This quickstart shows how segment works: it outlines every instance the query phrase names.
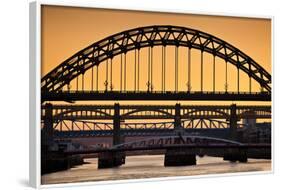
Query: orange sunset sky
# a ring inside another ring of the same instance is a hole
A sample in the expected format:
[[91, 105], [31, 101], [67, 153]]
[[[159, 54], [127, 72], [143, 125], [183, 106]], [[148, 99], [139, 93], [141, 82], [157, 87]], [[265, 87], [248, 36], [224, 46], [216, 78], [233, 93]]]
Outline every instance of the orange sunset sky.
[[[224, 40], [236, 47], [251, 57], [266, 70], [271, 74], [271, 19], [266, 19], [248, 18], [230, 17], [167, 13], [136, 11], [104, 9], [51, 6], [42, 6], [41, 36], [42, 38], [42, 59], [41, 70], [43, 76], [72, 55], [91, 44], [108, 36], [126, 30], [142, 26], [155, 25], [171, 25], [182, 26], [199, 30], [206, 32]], [[193, 90], [200, 90], [200, 51], [193, 50], [192, 59], [192, 71], [191, 78]], [[182, 47], [179, 50], [180, 73], [179, 76], [179, 90], [187, 90], [186, 83], [187, 79], [186, 72], [180, 72], [186, 70], [187, 66], [186, 62], [187, 58], [186, 49]], [[206, 53], [204, 56], [204, 87], [205, 90], [212, 90], [212, 60], [212, 56]], [[154, 53], [160, 55], [153, 58], [155, 75], [155, 84], [159, 82], [159, 86], [155, 85], [155, 90], [161, 90], [161, 74], [155, 71], [161, 70], [161, 47], [154, 47]], [[225, 62], [217, 57], [216, 85], [219, 91], [224, 91], [224, 75]], [[228, 71], [228, 91], [234, 91], [237, 89], [236, 84], [236, 71], [235, 67], [229, 64]], [[168, 47], [167, 64], [167, 69], [173, 73], [174, 65], [174, 47]], [[105, 64], [101, 64], [99, 71], [99, 88], [104, 90], [105, 72]], [[130, 70], [133, 71], [133, 51], [127, 54], [127, 64], [128, 78], [130, 78]], [[241, 71], [240, 86], [241, 91], [248, 91], [248, 79]], [[114, 72], [113, 81], [119, 77], [120, 73], [119, 64], [120, 58], [114, 58]], [[141, 71], [146, 73], [147, 58], [142, 58], [147, 56], [147, 50], [141, 50], [141, 54], [142, 63]], [[172, 74], [167, 74], [166, 80], [171, 82], [165, 86], [169, 89], [173, 89], [174, 85], [174, 78]], [[127, 89], [133, 89], [133, 80], [128, 80]], [[259, 91], [259, 85], [253, 82], [253, 91]], [[141, 81], [145, 81], [147, 74], [141, 75]], [[114, 87], [119, 89], [119, 82], [114, 82]], [[142, 83], [141, 89], [146, 89], [145, 82]], [[85, 85], [89, 87], [91, 82], [87, 81]], [[71, 84], [73, 89], [76, 83]], [[88, 77], [86, 72], [85, 77]]]

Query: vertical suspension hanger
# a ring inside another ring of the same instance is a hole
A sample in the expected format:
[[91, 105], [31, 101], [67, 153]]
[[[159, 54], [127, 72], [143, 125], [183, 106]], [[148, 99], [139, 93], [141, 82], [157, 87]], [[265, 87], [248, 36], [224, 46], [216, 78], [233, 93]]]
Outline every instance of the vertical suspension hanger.
[[93, 88], [94, 78], [94, 66], [92, 66], [91, 71], [91, 91], [93, 91], [93, 90], [94, 86]]
[[216, 74], [215, 76], [216, 66], [216, 56], [214, 53], [213, 58], [213, 93], [215, 93], [215, 80]]
[[136, 77], [137, 79], [136, 72], [136, 65], [137, 67], [136, 62], [136, 58], [137, 60], [136, 55], [136, 48], [134, 51], [134, 92], [136, 92]]
[[123, 66], [122, 53], [119, 55], [121, 56], [120, 69], [120, 90], [122, 93], [122, 79], [123, 75], [122, 70], [123, 70]]
[[106, 79], [104, 83], [105, 87], [105, 91], [109, 90], [108, 89], [108, 59], [106, 59]]
[[191, 47], [188, 47], [188, 80], [187, 84], [188, 88], [188, 92], [192, 91], [191, 90]]
[[149, 45], [148, 52], [148, 78], [147, 87], [147, 91], [150, 91], [150, 47]]
[[138, 92], [140, 90], [139, 87], [139, 82], [140, 74], [139, 76], [140, 68], [140, 49], [138, 49], [138, 65], [137, 63], [138, 67], [137, 71], [138, 73]]
[[164, 46], [162, 46], [162, 61], [161, 59], [162, 63], [162, 65], [161, 72], [162, 70], [161, 75], [161, 80], [162, 78], [161, 83], [162, 81], [161, 88], [163, 93], [164, 91]]
[[239, 70], [239, 66], [237, 66], [237, 91], [239, 95], [240, 91], [240, 81], [239, 76], [240, 78], [239, 72], [240, 68]]
[[164, 46], [164, 58], [163, 56], [164, 60], [164, 74], [163, 72], [164, 79], [164, 83], [163, 81], [164, 85], [164, 93], [166, 90], [165, 86], [166, 88], [166, 46]]
[[124, 54], [124, 91], [126, 91], [126, 51]]
[[203, 50], [201, 50], [201, 91], [203, 94]]
[[98, 87], [98, 76], [99, 72], [98, 74], [99, 70], [98, 72], [99, 65], [96, 66], [97, 68], [96, 72], [97, 70], [96, 77], [96, 90], [98, 93], [99, 88]]
[[225, 91], [227, 94], [228, 90], [228, 64], [226, 59], [225, 61]]
[[176, 71], [176, 75], [175, 80], [176, 86], [175, 84], [176, 88], [176, 92], [178, 92], [178, 45], [176, 45], [175, 54], [175, 55], [176, 69], [175, 67]]
[[175, 86], [174, 90], [176, 93], [176, 80], [177, 76], [175, 75], [177, 75], [177, 71], [176, 66], [177, 68], [176, 54], [176, 45], [175, 47], [175, 54], [174, 67], [174, 83], [175, 81], [174, 88]]
[[[78, 64], [80, 65], [81, 73], [81, 89], [83, 93], [84, 90], [84, 70], [82, 66], [83, 62], [83, 60], [81, 61], [80, 60]], [[81, 66], [80, 64], [81, 63]]]
[[[252, 91], [252, 87], [251, 76], [252, 75], [248, 74], [249, 78], [249, 91], [250, 95]], [[251, 64], [249, 64], [249, 69], [251, 72]]]
[[150, 63], [151, 67], [150, 71], [151, 69], [151, 77], [150, 78], [151, 82], [149, 83], [151, 83], [150, 88], [151, 86], [151, 93], [153, 90], [153, 46], [151, 46], [150, 51], [151, 49], [151, 54], [150, 59], [151, 57]]
[[110, 62], [110, 89], [112, 92], [113, 88], [112, 75], [112, 71], [113, 61], [113, 57], [111, 57]]

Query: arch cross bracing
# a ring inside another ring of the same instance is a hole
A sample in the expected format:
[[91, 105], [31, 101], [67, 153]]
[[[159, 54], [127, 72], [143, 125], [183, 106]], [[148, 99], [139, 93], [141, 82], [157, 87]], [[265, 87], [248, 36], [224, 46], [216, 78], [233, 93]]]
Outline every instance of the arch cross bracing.
[[225, 41], [205, 32], [189, 28], [177, 26], [165, 25], [157, 25], [153, 26], [149, 26], [136, 28], [118, 33], [107, 37], [83, 49], [72, 56], [59, 65], [43, 77], [41, 81], [41, 89], [43, 93], [54, 92], [60, 92], [64, 86], [69, 84], [74, 79], [80, 75], [85, 73], [88, 69], [98, 65], [105, 60], [110, 59], [120, 54], [147, 47], [162, 46], [183, 46], [192, 49], [196, 49], [213, 55], [225, 60], [228, 63], [232, 64], [252, 78], [264, 89], [269, 93], [271, 93], [271, 75], [261, 66], [250, 57], [235, 47]]

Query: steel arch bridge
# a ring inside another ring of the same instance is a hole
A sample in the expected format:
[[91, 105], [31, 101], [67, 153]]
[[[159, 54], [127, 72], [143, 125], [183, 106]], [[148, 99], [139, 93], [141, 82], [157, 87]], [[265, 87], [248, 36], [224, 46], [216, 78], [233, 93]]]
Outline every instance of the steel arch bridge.
[[[99, 41], [94, 43], [70, 57], [47, 74], [41, 80], [41, 85], [42, 101], [67, 101], [90, 100], [234, 100], [271, 101], [271, 76], [265, 69], [246, 54], [227, 42], [212, 35], [201, 31], [185, 27], [166, 25], [149, 26], [136, 28], [118, 33], [107, 37]], [[200, 72], [195, 74], [200, 75], [200, 90], [192, 90], [192, 83], [191, 79], [192, 67], [193, 61], [191, 64], [192, 50], [196, 50], [200, 52]], [[212, 56], [212, 89], [211, 91], [204, 88], [204, 53]], [[173, 88], [168, 89], [167, 86], [172, 81], [167, 81], [167, 74], [172, 72], [167, 69], [168, 47], [174, 47], [174, 73], [172, 73], [174, 80]], [[229, 70], [228, 65], [232, 65], [237, 71], [236, 86], [234, 91], [229, 91]], [[187, 69], [184, 71], [179, 68], [179, 48], [185, 47]], [[249, 88], [246, 92], [241, 90], [241, 73], [245, 74], [249, 79], [247, 82]], [[130, 53], [133, 53], [131, 72], [134, 75], [129, 79], [127, 60]], [[217, 57], [225, 63], [224, 73], [218, 73], [217, 68]], [[216, 86], [218, 74], [224, 76], [224, 89], [220, 89]], [[186, 76], [186, 82], [187, 89], [183, 90], [179, 81], [179, 75]], [[161, 67], [156, 68], [154, 58], [155, 54], [161, 58]], [[103, 82], [99, 74], [99, 68], [104, 65], [105, 78]], [[260, 86], [260, 91], [253, 91], [252, 86], [252, 79]], [[162, 75], [159, 84], [155, 82], [155, 70]], [[140, 51], [147, 48], [147, 57], [143, 59]], [[147, 71], [140, 71], [140, 67], [145, 64], [143, 60], [147, 62]], [[153, 50], [158, 47], [162, 47], [161, 52], [159, 55]], [[111, 76], [117, 72], [121, 74], [117, 80]], [[120, 70], [113, 70], [114, 64], [120, 64]], [[104, 90], [101, 90], [100, 84], [102, 81], [104, 85]], [[140, 81], [140, 76], [147, 76], [145, 80], [143, 77]], [[86, 90], [87, 81], [91, 81]], [[121, 58], [117, 63], [117, 55]], [[128, 81], [132, 82], [131, 86], [128, 85]], [[72, 88], [71, 83], [77, 89]]]
[[[42, 146], [48, 149], [53, 146], [60, 148], [58, 143], [66, 137], [93, 137], [102, 136], [103, 140], [106, 135], [112, 140], [112, 147], [100, 149], [66, 150], [62, 154], [77, 154], [98, 153], [98, 168], [113, 167], [124, 164], [125, 158], [125, 151], [166, 149], [164, 166], [177, 164], [186, 165], [194, 165], [196, 161], [195, 154], [211, 151], [223, 155], [226, 159], [243, 161], [247, 161], [246, 148], [253, 148], [269, 149], [271, 144], [240, 144], [238, 136], [238, 130], [244, 127], [238, 122], [242, 119], [271, 119], [271, 106], [211, 105], [182, 105], [178, 102], [174, 105], [139, 105], [135, 104], [125, 105], [116, 102], [112, 105], [82, 104], [57, 104], [52, 101], [63, 101], [67, 102], [105, 100], [113, 101], [126, 100], [213, 100], [223, 101], [228, 100], [241, 101], [271, 101], [271, 76], [263, 67], [242, 51], [225, 41], [208, 33], [186, 27], [166, 25], [156, 25], [136, 28], [111, 35], [81, 50], [63, 62], [41, 78], [41, 98]], [[140, 141], [123, 142], [123, 137], [133, 133], [140, 136], [151, 136]], [[192, 133], [197, 129], [209, 131], [198, 135]], [[193, 75], [199, 76], [199, 80], [194, 82]], [[177, 156], [183, 153], [184, 162]], [[224, 88], [219, 88], [219, 83], [223, 83]], [[247, 83], [247, 90], [243, 89]], [[163, 131], [165, 135], [158, 134]], [[232, 77], [234, 72], [237, 77]], [[194, 66], [201, 69], [193, 69]], [[174, 160], [180, 160], [181, 164]], [[198, 88], [194, 88], [197, 84]]]

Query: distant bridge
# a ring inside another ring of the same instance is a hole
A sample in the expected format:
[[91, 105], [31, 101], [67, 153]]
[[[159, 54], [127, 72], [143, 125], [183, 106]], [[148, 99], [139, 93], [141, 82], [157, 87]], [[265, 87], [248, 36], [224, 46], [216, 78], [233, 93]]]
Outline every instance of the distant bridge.
[[166, 150], [165, 159], [164, 166], [188, 165], [192, 165], [196, 164], [196, 155], [200, 155], [209, 154], [215, 156], [223, 156], [225, 160], [247, 162], [248, 156], [252, 154], [251, 150], [258, 150], [263, 151], [257, 155], [253, 157], [270, 158], [271, 156], [271, 144], [245, 144], [234, 141], [224, 139], [208, 137], [194, 136], [184, 136], [178, 135], [180, 136], [155, 137], [146, 139], [140, 141], [136, 141], [119, 144], [114, 146], [110, 148], [94, 148], [79, 150], [67, 150], [63, 153], [68, 155], [83, 154], [88, 154], [99, 153], [98, 167], [103, 168], [112, 167], [124, 164], [126, 156], [124, 152], [133, 151], [160, 150]]
[[[230, 105], [232, 106], [224, 105], [183, 105], [179, 104], [173, 105], [120, 105], [118, 104], [112, 105], [52, 105], [46, 104], [48, 105], [42, 105], [42, 111], [41, 115], [43, 120], [44, 120], [48, 111], [52, 111], [52, 115], [53, 121], [66, 120], [108, 120], [106, 119], [112, 120], [117, 109], [121, 120], [134, 119], [152, 119], [150, 120], [159, 119], [174, 119], [177, 113], [181, 119], [230, 119], [231, 114], [236, 114], [237, 119], [252, 118], [252, 119], [263, 118], [271, 118], [271, 106], [242, 106]], [[230, 112], [232, 111], [236, 113], [232, 113]]]
[[[222, 128], [220, 129], [230, 129], [223, 132], [226, 137], [225, 133], [235, 133], [236, 129], [243, 126], [237, 122], [242, 119], [271, 118], [271, 106], [239, 106], [235, 105], [227, 106], [222, 105], [218, 106], [212, 105], [214, 106], [189, 106], [178, 104], [174, 105], [156, 105], [152, 106], [142, 105], [123, 105], [115, 104], [114, 106], [108, 105], [55, 105], [47, 104], [42, 106], [42, 126], [49, 126], [48, 131], [58, 137], [71, 137], [100, 136], [109, 135], [118, 136], [122, 134], [132, 135], [143, 134], [141, 135], [163, 134], [170, 135], [174, 129], [184, 129], [190, 132], [192, 131], [199, 132], [199, 130], [190, 130], [199, 128], [204, 129], [210, 129], [203, 131], [208, 134], [211, 133], [211, 129]], [[147, 122], [147, 120], [171, 120], [169, 121], [152, 122]], [[126, 120], [141, 120], [141, 122], [126, 122]], [[101, 120], [101, 122], [97, 122], [96, 120]], [[109, 120], [113, 122], [104, 122]]]
[[107, 152], [109, 151], [114, 152], [131, 151], [148, 150], [152, 150], [174, 148], [205, 149], [222, 149], [235, 148], [239, 149], [256, 148], [269, 148], [272, 146], [268, 144], [244, 144], [239, 142], [223, 139], [210, 137], [194, 136], [168, 136], [164, 137], [158, 137], [148, 138], [143, 140], [124, 143], [116, 145], [110, 148], [95, 148], [84, 150], [77, 150], [65, 151], [66, 154], [87, 154], [92, 153]]
[[[83, 120], [62, 120], [55, 124], [54, 125], [54, 136], [57, 138], [65, 138], [88, 137], [92, 137], [113, 136], [113, 122], [99, 122]], [[154, 136], [158, 135], [163, 136], [168, 136], [174, 133], [174, 121], [158, 122], [145, 122], [134, 123], [130, 122], [131, 123], [122, 122], [120, 126], [121, 127], [120, 132], [122, 136]], [[223, 136], [227, 136], [228, 131], [230, 123], [222, 120], [195, 119], [193, 120], [183, 120], [181, 124], [182, 128], [185, 129], [186, 133], [197, 134], [204, 134], [211, 137], [213, 132], [215, 134], [219, 137]], [[249, 127], [242, 123], [238, 123], [237, 126], [238, 129], [242, 129], [245, 127]]]

